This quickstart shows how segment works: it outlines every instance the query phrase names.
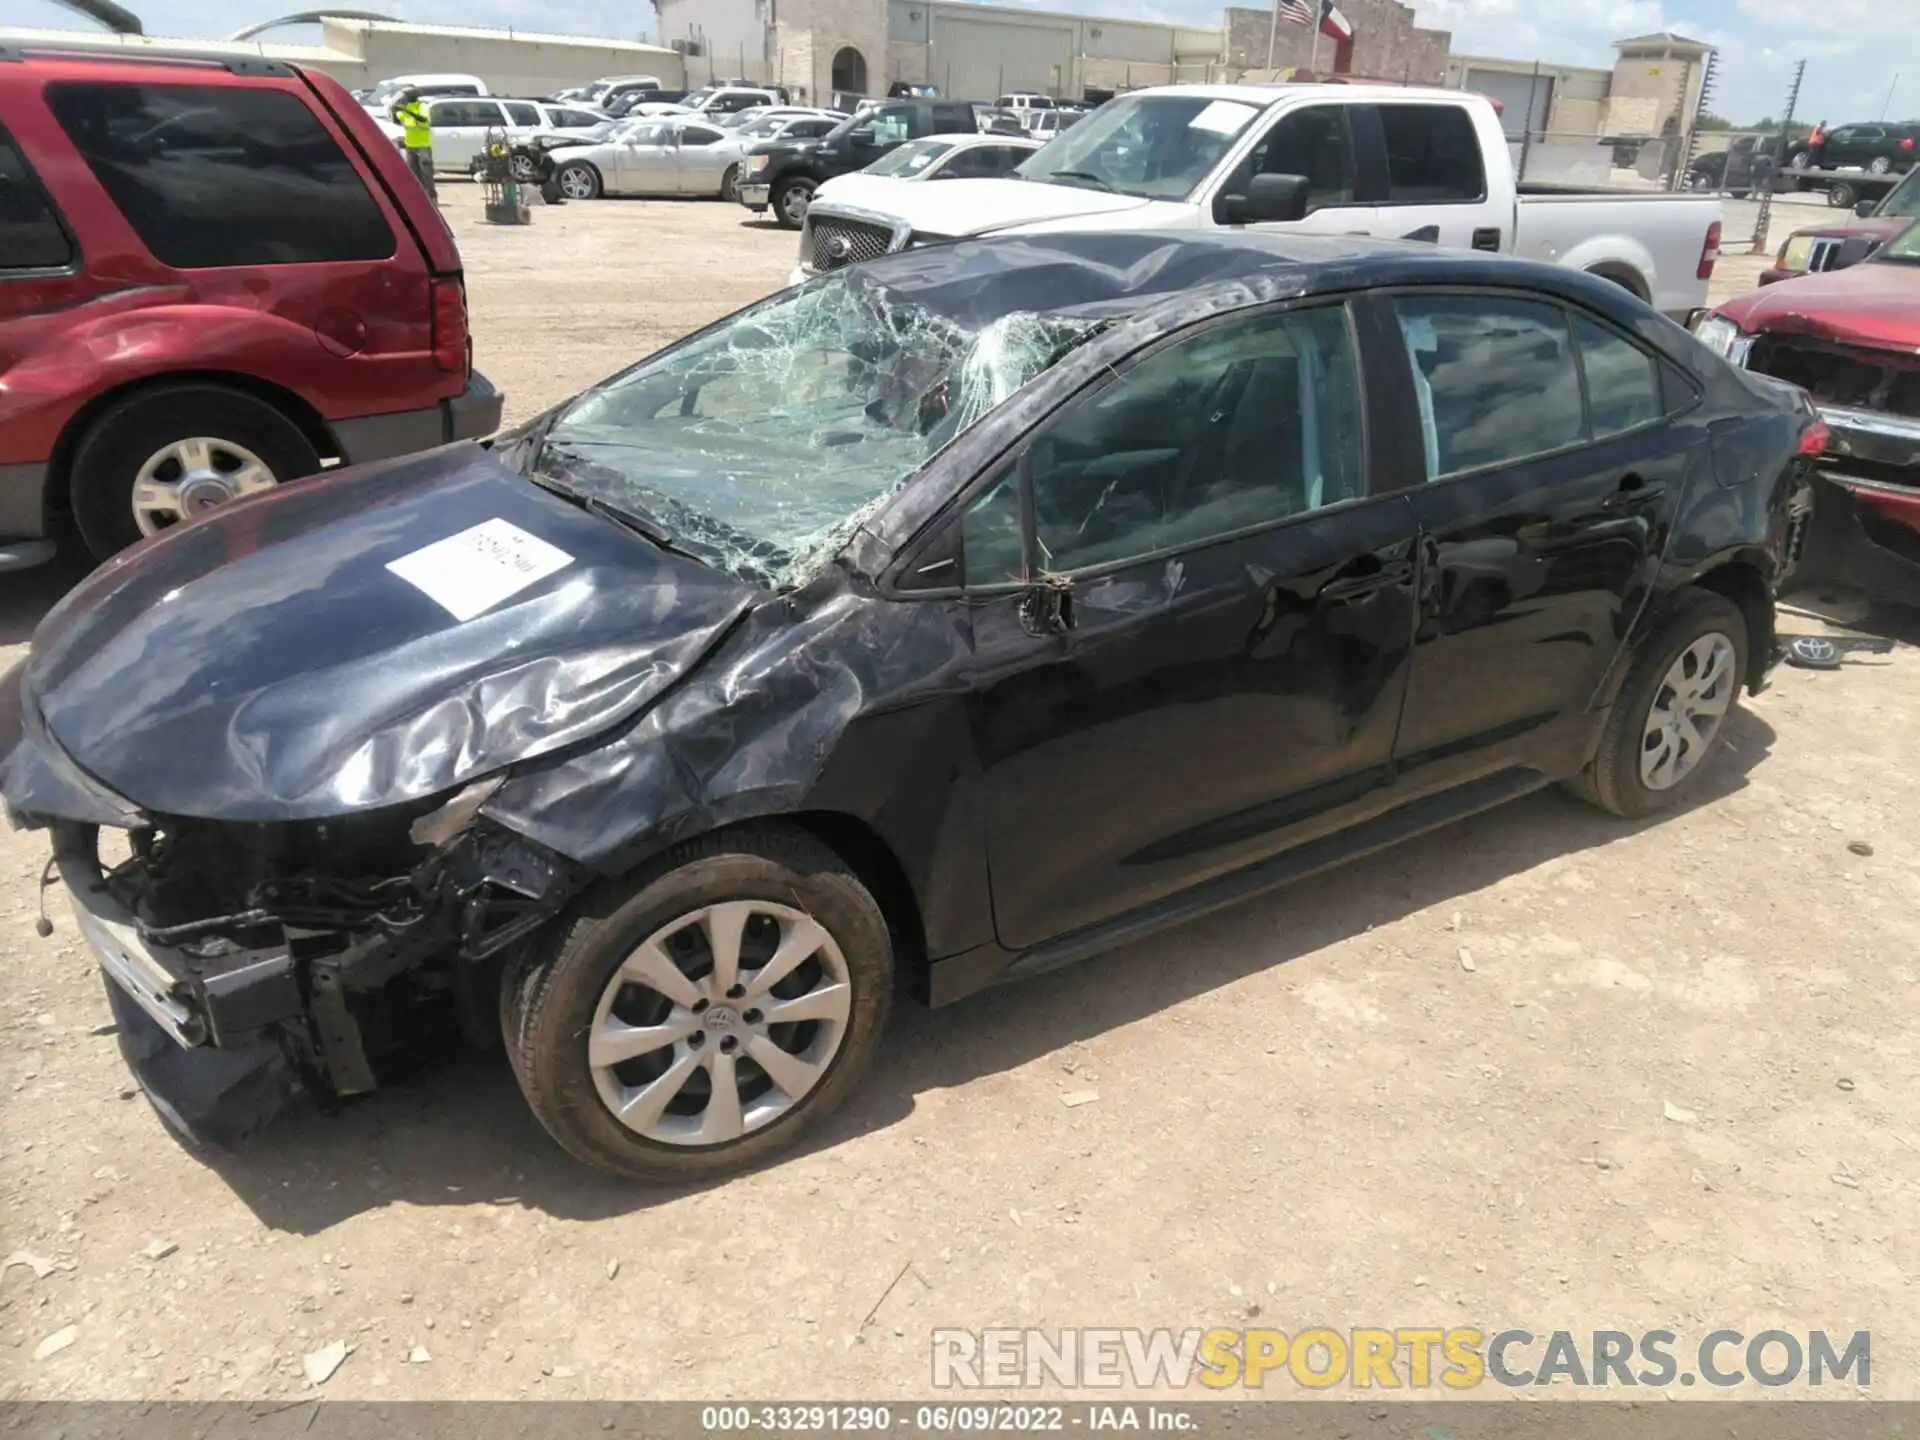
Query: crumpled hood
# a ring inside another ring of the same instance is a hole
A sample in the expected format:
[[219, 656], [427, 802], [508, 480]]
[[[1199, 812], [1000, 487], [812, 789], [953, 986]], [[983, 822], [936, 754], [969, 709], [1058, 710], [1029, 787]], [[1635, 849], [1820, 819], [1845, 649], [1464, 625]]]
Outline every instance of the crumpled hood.
[[1747, 333], [1797, 334], [1833, 343], [1899, 351], [1910, 355], [1920, 349], [1920, 266], [1870, 261], [1841, 270], [1807, 275], [1780, 282], [1726, 303], [1717, 310]]
[[285, 486], [125, 552], [91, 576], [46, 617], [36, 636], [25, 688], [54, 740], [87, 773], [148, 812], [239, 821], [310, 820], [422, 798], [589, 737], [638, 712], [688, 669], [762, 596], [757, 591], [534, 486], [470, 443]]
[[[1128, 228], [1152, 229], [1167, 222], [1151, 212], [1166, 211], [1185, 217], [1184, 208], [1080, 186], [1008, 179], [959, 179], [918, 183], [900, 183], [866, 205], [885, 215], [906, 220], [916, 233], [947, 237], [972, 237], [1049, 221], [1081, 220], [1091, 216], [1125, 216]], [[837, 189], [830, 198], [824, 192], [816, 202], [830, 209], [834, 203], [860, 205]]]

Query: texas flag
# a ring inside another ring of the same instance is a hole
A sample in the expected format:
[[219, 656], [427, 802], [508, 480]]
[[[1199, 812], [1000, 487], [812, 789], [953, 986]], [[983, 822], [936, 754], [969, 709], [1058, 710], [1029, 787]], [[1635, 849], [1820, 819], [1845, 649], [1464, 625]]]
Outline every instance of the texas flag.
[[1321, 0], [1319, 11], [1319, 31], [1340, 43], [1351, 42], [1354, 32], [1353, 25], [1332, 0]]

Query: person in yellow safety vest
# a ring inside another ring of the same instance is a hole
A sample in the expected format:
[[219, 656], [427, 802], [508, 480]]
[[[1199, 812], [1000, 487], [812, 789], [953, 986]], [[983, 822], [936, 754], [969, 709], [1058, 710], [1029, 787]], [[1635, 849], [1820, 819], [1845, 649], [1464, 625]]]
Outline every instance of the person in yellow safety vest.
[[416, 91], [408, 90], [403, 92], [393, 107], [392, 115], [404, 132], [403, 143], [408, 164], [430, 198], [437, 204], [437, 198], [431, 144], [431, 128], [426, 108]]

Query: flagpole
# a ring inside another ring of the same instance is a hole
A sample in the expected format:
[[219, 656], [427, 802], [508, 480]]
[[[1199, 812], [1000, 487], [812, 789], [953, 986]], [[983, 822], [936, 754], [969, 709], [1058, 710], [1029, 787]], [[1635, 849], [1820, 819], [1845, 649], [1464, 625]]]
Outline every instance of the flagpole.
[[1266, 68], [1269, 72], [1273, 71], [1277, 38], [1277, 28], [1279, 21], [1280, 0], [1273, 0]]
[[[1316, 79], [1320, 78], [1318, 71], [1318, 51], [1321, 34], [1318, 22], [1316, 22], [1313, 39], [1309, 69]], [[1321, 15], [1324, 16], [1324, 8]]]

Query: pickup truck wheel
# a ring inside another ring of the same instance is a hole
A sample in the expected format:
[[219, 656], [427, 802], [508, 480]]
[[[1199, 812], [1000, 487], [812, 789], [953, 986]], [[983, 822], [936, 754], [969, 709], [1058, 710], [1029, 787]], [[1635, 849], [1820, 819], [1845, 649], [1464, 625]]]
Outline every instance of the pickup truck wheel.
[[597, 198], [601, 192], [602, 184], [600, 175], [592, 165], [582, 162], [573, 162], [562, 167], [555, 178], [561, 192], [568, 200], [589, 200]]
[[1594, 761], [1570, 787], [1585, 799], [1617, 815], [1636, 819], [1677, 805], [1711, 767], [1717, 742], [1745, 682], [1748, 664], [1746, 622], [1738, 609], [1724, 597], [1701, 588], [1684, 591], [1641, 646], [1606, 721]]
[[502, 1017], [508, 1052], [523, 1092], [542, 1125], [575, 1157], [602, 1170], [639, 1179], [673, 1182], [709, 1180], [759, 1163], [785, 1150], [847, 1098], [873, 1056], [890, 1006], [894, 957], [887, 922], [869, 891], [831, 850], [801, 831], [769, 828], [723, 832], [681, 846], [632, 878], [604, 883], [585, 896], [503, 976]]
[[179, 385], [150, 390], [111, 405], [88, 429], [75, 452], [71, 470], [71, 493], [76, 523], [90, 551], [101, 559], [228, 501], [319, 470], [319, 455], [297, 426], [269, 404], [245, 393], [209, 385]]
[[1837, 182], [1827, 192], [1827, 201], [1831, 208], [1850, 209], [1856, 204], [1856, 192], [1853, 186], [1845, 182]]
[[719, 195], [721, 200], [731, 203], [738, 203], [738, 165], [728, 166], [722, 178]]
[[780, 227], [792, 230], [799, 230], [804, 223], [816, 185], [811, 179], [795, 178], [780, 182], [771, 195], [771, 207]]

